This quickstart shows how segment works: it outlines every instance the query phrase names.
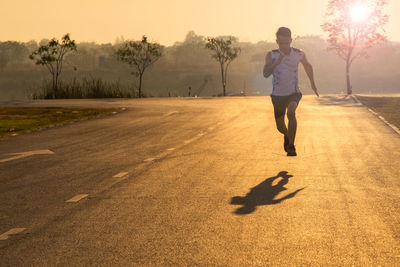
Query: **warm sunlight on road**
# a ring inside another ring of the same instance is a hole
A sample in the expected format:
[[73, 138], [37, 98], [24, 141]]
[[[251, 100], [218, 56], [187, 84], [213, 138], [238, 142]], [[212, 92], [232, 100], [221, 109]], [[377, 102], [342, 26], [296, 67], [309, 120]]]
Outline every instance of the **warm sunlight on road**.
[[[49, 149], [53, 154], [33, 155], [0, 163], [0, 259], [3, 266], [88, 266], [302, 266], [397, 266], [400, 258], [400, 201], [400, 136], [361, 105], [344, 96], [304, 96], [298, 110], [297, 157], [287, 157], [282, 147], [283, 137], [276, 132], [271, 102], [268, 97], [199, 98], [174, 99], [51, 101], [54, 105], [125, 106], [128, 110], [112, 117], [77, 123], [40, 132], [15, 137], [0, 143], [0, 158], [7, 158], [12, 153]], [[38, 100], [35, 105], [51, 103]]]

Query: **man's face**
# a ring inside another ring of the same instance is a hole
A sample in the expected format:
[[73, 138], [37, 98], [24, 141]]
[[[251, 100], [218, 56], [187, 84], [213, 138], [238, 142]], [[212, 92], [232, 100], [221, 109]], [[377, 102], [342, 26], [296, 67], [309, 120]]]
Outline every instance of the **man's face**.
[[289, 49], [290, 47], [291, 41], [292, 43], [292, 38], [287, 36], [278, 35], [277, 39], [276, 40], [277, 43], [280, 49]]

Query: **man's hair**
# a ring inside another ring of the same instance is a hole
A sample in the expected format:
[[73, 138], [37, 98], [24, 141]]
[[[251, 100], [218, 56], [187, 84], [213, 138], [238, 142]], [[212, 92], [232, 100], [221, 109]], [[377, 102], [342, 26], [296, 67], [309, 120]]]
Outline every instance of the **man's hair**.
[[280, 36], [291, 37], [291, 30], [289, 28], [285, 27], [280, 27], [276, 33], [276, 37], [278, 37], [280, 34]]

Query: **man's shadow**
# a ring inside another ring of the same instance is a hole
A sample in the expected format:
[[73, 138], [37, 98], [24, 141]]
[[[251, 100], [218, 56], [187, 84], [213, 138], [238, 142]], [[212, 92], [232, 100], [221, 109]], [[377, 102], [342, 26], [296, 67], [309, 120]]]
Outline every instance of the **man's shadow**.
[[[287, 171], [280, 171], [277, 176], [272, 177], [268, 178], [264, 181], [258, 185], [252, 188], [248, 194], [244, 197], [236, 196], [232, 198], [230, 204], [235, 205], [244, 205], [238, 208], [234, 213], [241, 215], [248, 214], [254, 212], [257, 206], [266, 205], [278, 204], [283, 201], [290, 198], [294, 197], [297, 193], [304, 189], [304, 187], [293, 192], [283, 197], [278, 199], [274, 199], [281, 191], [287, 190], [284, 186], [289, 182], [289, 178], [293, 177], [293, 175], [289, 175]], [[279, 178], [283, 178], [274, 186], [272, 185], [273, 181]]]

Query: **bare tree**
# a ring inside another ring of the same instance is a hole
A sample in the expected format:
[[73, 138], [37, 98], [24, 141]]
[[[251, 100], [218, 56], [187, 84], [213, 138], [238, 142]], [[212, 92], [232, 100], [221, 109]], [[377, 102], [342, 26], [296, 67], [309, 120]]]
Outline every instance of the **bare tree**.
[[28, 57], [32, 60], [36, 60], [36, 64], [44, 66], [48, 69], [52, 76], [52, 82], [53, 98], [56, 98], [58, 89], [59, 82], [59, 78], [61, 74], [63, 67], [63, 62], [65, 55], [69, 52], [78, 50], [74, 40], [71, 40], [69, 34], [65, 34], [62, 38], [61, 42], [54, 38], [49, 41], [48, 44], [43, 44]]
[[142, 97], [142, 81], [143, 75], [147, 67], [153, 64], [162, 56], [162, 46], [157, 43], [151, 43], [147, 41], [147, 37], [143, 36], [141, 41], [127, 41], [123, 43], [122, 47], [118, 49], [116, 53], [119, 60], [123, 61], [136, 68], [136, 70], [132, 73], [139, 77], [139, 97]]
[[240, 47], [232, 47], [233, 43], [237, 41], [237, 38], [230, 36], [224, 37], [214, 38], [208, 37], [207, 39], [206, 48], [211, 49], [209, 50], [213, 51], [212, 57], [217, 60], [220, 64], [222, 81], [223, 91], [223, 95], [226, 96], [227, 73], [228, 67], [233, 60], [239, 56], [241, 50]]
[[321, 26], [323, 30], [329, 34], [328, 44], [329, 43], [328, 50], [333, 50], [341, 58], [346, 61], [346, 73], [347, 93], [352, 95], [352, 86], [350, 80], [350, 69], [353, 62], [358, 58], [367, 57], [367, 49], [387, 39], [384, 34], [385, 32], [383, 26], [387, 23], [389, 16], [385, 14], [383, 9], [387, 3], [386, 0], [329, 0], [328, 8], [325, 16], [326, 20]]

